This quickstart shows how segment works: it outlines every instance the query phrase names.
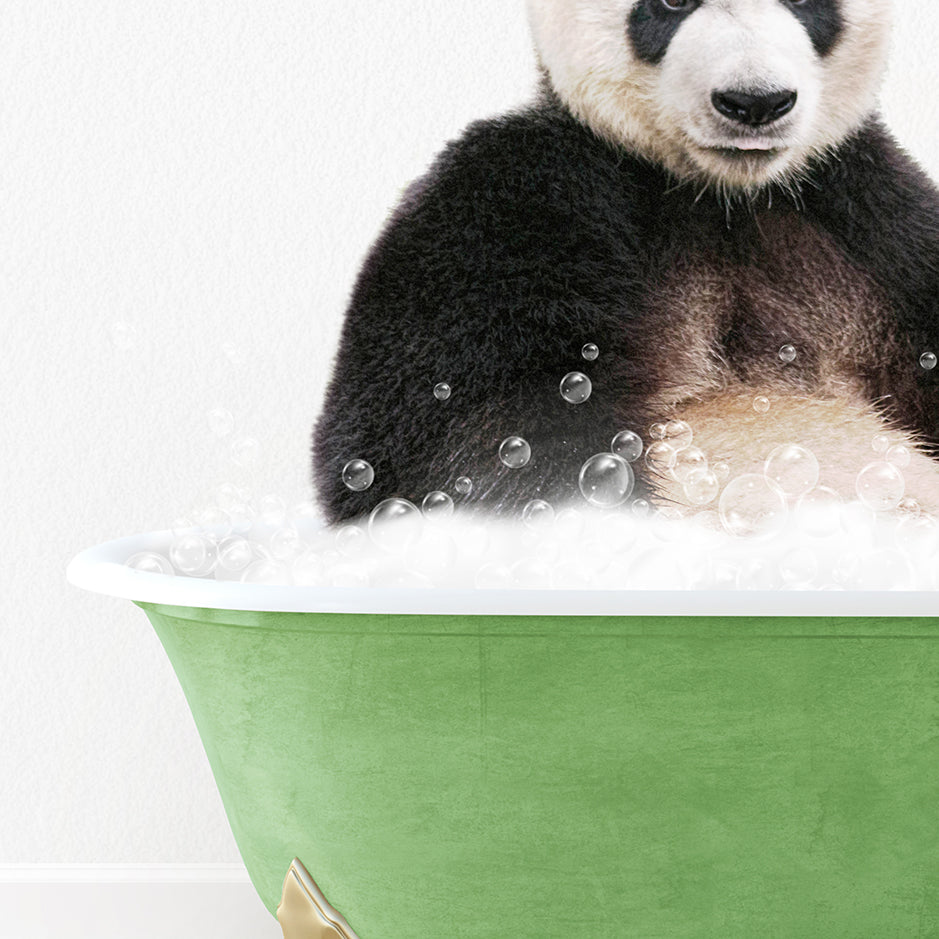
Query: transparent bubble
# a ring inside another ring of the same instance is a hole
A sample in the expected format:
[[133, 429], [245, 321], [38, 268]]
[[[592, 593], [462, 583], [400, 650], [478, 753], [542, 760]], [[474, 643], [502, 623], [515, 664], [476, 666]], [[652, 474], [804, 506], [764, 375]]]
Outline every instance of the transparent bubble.
[[737, 477], [728, 483], [720, 497], [719, 512], [722, 524], [728, 533], [736, 536], [757, 537], [768, 537], [780, 531], [785, 524], [787, 512], [786, 500], [782, 492], [771, 485], [762, 475], [746, 474]]
[[460, 476], [455, 482], [454, 487], [457, 492], [462, 495], [469, 495], [473, 489], [473, 482], [468, 476]]
[[766, 413], [770, 408], [770, 400], [764, 396], [757, 396], [753, 402], [753, 409], [759, 413]]
[[232, 531], [243, 534], [249, 531], [254, 523], [256, 514], [254, 509], [248, 502], [231, 504], [227, 510], [232, 523]]
[[436, 398], [442, 401], [450, 398], [452, 391], [451, 386], [445, 382], [440, 382], [435, 385], [433, 393]]
[[723, 482], [730, 478], [730, 465], [723, 461], [720, 461], [713, 464], [710, 468], [719, 482]]
[[230, 483], [224, 483], [217, 488], [214, 492], [214, 500], [218, 506], [230, 514], [232, 506], [251, 502], [251, 495], [248, 490]]
[[665, 426], [665, 439], [676, 451], [680, 451], [690, 446], [693, 439], [693, 432], [691, 427], [685, 421], [679, 420], [671, 420]]
[[581, 372], [574, 371], [565, 375], [560, 384], [560, 394], [565, 401], [572, 404], [580, 404], [584, 402], [590, 397], [592, 390], [592, 384], [589, 378]]
[[925, 370], [931, 370], [935, 368], [938, 360], [936, 354], [932, 352], [926, 352], [921, 355], [919, 362], [921, 367]]
[[383, 501], [371, 512], [368, 523], [368, 533], [374, 544], [386, 551], [393, 552], [409, 547], [420, 536], [423, 520], [420, 510], [413, 503], [401, 498], [391, 498]]
[[218, 506], [210, 506], [199, 510], [195, 515], [194, 521], [203, 531], [207, 538], [215, 542], [229, 535], [233, 528], [231, 516]]
[[348, 589], [359, 589], [368, 587], [370, 583], [369, 573], [358, 564], [354, 565], [335, 566], [329, 573], [329, 582], [331, 586]]
[[342, 471], [342, 479], [347, 488], [357, 492], [367, 490], [373, 483], [375, 476], [373, 466], [363, 459], [354, 459], [345, 464]]
[[547, 502], [540, 499], [536, 499], [527, 503], [522, 512], [522, 518], [523, 522], [529, 529], [536, 530], [541, 530], [551, 525], [555, 518], [555, 512], [553, 507]]
[[215, 562], [215, 549], [209, 540], [201, 533], [191, 532], [180, 535], [173, 540], [170, 548], [169, 557], [173, 565], [179, 572], [192, 576], [201, 576], [210, 572]]
[[446, 493], [442, 491], [434, 491], [427, 494], [422, 501], [422, 512], [425, 518], [437, 520], [447, 518], [453, 515], [454, 509], [454, 504], [452, 498]]
[[744, 561], [737, 573], [736, 582], [736, 588], [743, 590], [756, 590], [765, 591], [778, 589], [781, 583], [781, 579], [776, 565], [766, 558], [760, 557], [754, 557]]
[[126, 560], [126, 566], [139, 571], [167, 575], [174, 575], [173, 565], [167, 558], [157, 552], [138, 552]]
[[554, 529], [557, 536], [563, 541], [572, 541], [579, 538], [584, 534], [585, 520], [583, 513], [574, 507], [568, 507], [557, 512]]
[[720, 489], [720, 484], [715, 475], [706, 469], [702, 469], [693, 472], [685, 478], [683, 487], [686, 498], [692, 505], [706, 505], [716, 498]]
[[306, 547], [297, 529], [292, 526], [285, 526], [280, 528], [271, 535], [269, 542], [271, 553], [275, 559], [282, 561], [291, 561], [303, 551]]
[[288, 584], [290, 580], [290, 573], [287, 566], [271, 559], [264, 558], [255, 561], [246, 568], [241, 577], [242, 582], [253, 584]]
[[634, 500], [630, 507], [631, 511], [635, 517], [644, 519], [649, 517], [653, 511], [652, 506], [646, 499], [639, 498]]
[[887, 462], [874, 462], [863, 468], [856, 478], [856, 491], [859, 498], [865, 506], [875, 512], [888, 511], [897, 507], [905, 494], [905, 482], [899, 467]]
[[136, 341], [136, 331], [131, 325], [123, 321], [115, 321], [110, 324], [109, 333], [111, 341], [115, 348], [121, 351], [127, 351], [133, 347]]
[[267, 494], [258, 501], [258, 517], [264, 524], [272, 526], [278, 526], [284, 523], [286, 515], [286, 503], [279, 495], [273, 494]]
[[324, 563], [319, 554], [312, 550], [307, 550], [294, 559], [291, 565], [291, 573], [294, 584], [301, 586], [318, 586], [324, 582]]
[[764, 464], [764, 475], [781, 490], [786, 497], [796, 499], [812, 490], [818, 482], [820, 470], [818, 460], [810, 450], [797, 444], [784, 444], [773, 449]]
[[674, 590], [686, 588], [688, 579], [672, 547], [660, 547], [640, 552], [629, 567], [629, 586], [634, 589], [651, 590]]
[[230, 434], [234, 429], [235, 423], [233, 414], [229, 410], [222, 408], [216, 408], [209, 411], [206, 416], [210, 431], [217, 437], [224, 437]]
[[648, 436], [653, 440], [657, 441], [664, 440], [666, 436], [666, 423], [658, 422], [651, 425], [649, 429]]
[[813, 551], [802, 547], [790, 549], [784, 554], [779, 563], [780, 574], [786, 583], [805, 585], [813, 581], [818, 575], [818, 559]]
[[872, 450], [879, 454], [884, 454], [890, 448], [890, 440], [888, 436], [881, 434], [873, 437], [871, 441]]
[[659, 540], [667, 542], [675, 542], [684, 537], [685, 533], [683, 528], [675, 523], [681, 521], [684, 517], [682, 510], [673, 506], [662, 506], [652, 515], [653, 533]]
[[[683, 482], [691, 475], [708, 470], [708, 461], [703, 451], [697, 447], [687, 447], [677, 452], [672, 471], [677, 480]], [[673, 445], [670, 438], [666, 445]]]
[[350, 558], [360, 555], [368, 547], [368, 538], [363, 529], [355, 525], [345, 525], [336, 532], [334, 542], [339, 553], [345, 557]]
[[218, 567], [223, 570], [231, 572], [237, 572], [245, 569], [254, 559], [254, 553], [250, 544], [245, 538], [238, 536], [232, 536], [220, 542], [217, 548]]
[[289, 519], [292, 523], [307, 526], [320, 521], [320, 514], [313, 501], [305, 500], [294, 505], [289, 511], [288, 515]]
[[779, 350], [778, 354], [779, 358], [783, 363], [788, 364], [794, 361], [797, 356], [796, 348], [790, 344], [784, 344]]
[[496, 589], [509, 589], [514, 586], [513, 578], [511, 569], [506, 565], [494, 562], [490, 562], [483, 565], [477, 570], [474, 580], [475, 589], [489, 590]]
[[626, 430], [617, 434], [613, 439], [611, 445], [611, 451], [625, 460], [630, 463], [634, 462], [642, 455], [643, 449], [643, 442], [640, 436], [632, 431]]
[[531, 448], [527, 441], [517, 436], [512, 436], [505, 439], [500, 446], [499, 455], [501, 462], [506, 466], [513, 469], [525, 466], [531, 458]]
[[581, 353], [583, 358], [587, 361], [593, 361], [598, 358], [599, 352], [598, 346], [592, 343], [587, 343], [582, 348]]
[[818, 486], [802, 495], [797, 504], [798, 519], [800, 528], [812, 537], [825, 538], [835, 534], [841, 529], [841, 497], [835, 490], [822, 486]]
[[656, 474], [664, 476], [669, 474], [676, 464], [677, 458], [677, 453], [671, 445], [663, 440], [657, 440], [647, 448], [645, 460], [646, 466]]
[[900, 445], [894, 445], [887, 450], [885, 457], [887, 462], [901, 469], [908, 467], [911, 461], [911, 451], [906, 446]]
[[243, 467], [247, 467], [254, 464], [258, 459], [260, 452], [260, 442], [255, 438], [251, 436], [242, 436], [233, 441], [231, 447], [231, 452], [232, 458], [236, 464]]
[[910, 561], [900, 552], [895, 549], [889, 548], [873, 551], [859, 556], [853, 571], [853, 582], [851, 586], [865, 590], [908, 590], [912, 588], [915, 577]]
[[523, 589], [544, 589], [550, 587], [552, 583], [552, 571], [550, 565], [535, 558], [526, 557], [516, 561], [510, 569], [514, 586]]
[[634, 475], [630, 464], [620, 457], [611, 453], [601, 453], [593, 456], [584, 463], [579, 473], [578, 482], [581, 493], [590, 504], [598, 507], [609, 508], [621, 505], [628, 498], [634, 486]]

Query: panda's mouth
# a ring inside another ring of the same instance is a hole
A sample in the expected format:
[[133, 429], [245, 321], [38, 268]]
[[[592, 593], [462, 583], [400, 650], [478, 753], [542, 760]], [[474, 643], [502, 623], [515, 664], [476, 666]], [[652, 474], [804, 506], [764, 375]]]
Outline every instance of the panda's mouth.
[[704, 148], [725, 158], [738, 160], [759, 161], [766, 161], [776, 158], [784, 148], [778, 147], [717, 146]]

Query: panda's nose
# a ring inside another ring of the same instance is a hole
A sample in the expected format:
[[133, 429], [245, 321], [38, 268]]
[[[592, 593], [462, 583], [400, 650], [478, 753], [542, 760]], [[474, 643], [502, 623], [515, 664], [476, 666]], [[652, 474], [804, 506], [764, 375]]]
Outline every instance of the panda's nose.
[[714, 107], [718, 112], [736, 122], [750, 126], [758, 126], [772, 123], [790, 112], [796, 104], [797, 92], [788, 90], [763, 94], [752, 94], [741, 90], [713, 91], [711, 98]]

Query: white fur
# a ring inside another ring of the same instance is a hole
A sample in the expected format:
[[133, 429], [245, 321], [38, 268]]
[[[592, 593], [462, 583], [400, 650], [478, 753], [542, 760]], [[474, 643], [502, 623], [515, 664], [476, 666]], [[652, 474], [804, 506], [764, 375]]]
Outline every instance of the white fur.
[[[663, 165], [682, 179], [704, 180], [727, 188], [756, 188], [770, 181], [796, 177], [811, 155], [824, 153], [854, 130], [872, 111], [885, 64], [892, 0], [845, 0], [842, 6], [844, 29], [834, 49], [826, 57], [818, 57], [805, 30], [780, 0], [706, 0], [681, 24], [661, 63], [652, 66], [635, 58], [628, 35], [628, 16], [636, 0], [527, 0], [537, 52], [555, 90], [573, 113], [599, 135]], [[791, 114], [762, 130], [751, 131], [721, 117], [710, 104], [712, 91], [752, 88], [796, 91], [799, 98]], [[729, 159], [715, 149], [776, 150], [775, 156]]]

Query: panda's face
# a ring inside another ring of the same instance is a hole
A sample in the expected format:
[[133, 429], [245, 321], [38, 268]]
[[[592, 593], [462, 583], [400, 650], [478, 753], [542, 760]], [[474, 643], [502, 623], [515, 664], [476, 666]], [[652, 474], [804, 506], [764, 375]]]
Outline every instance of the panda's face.
[[539, 57], [562, 101], [597, 133], [661, 164], [681, 178], [703, 180], [725, 188], [756, 189], [773, 180], [795, 179], [808, 160], [837, 144], [873, 110], [889, 37], [890, 0], [527, 0]]

